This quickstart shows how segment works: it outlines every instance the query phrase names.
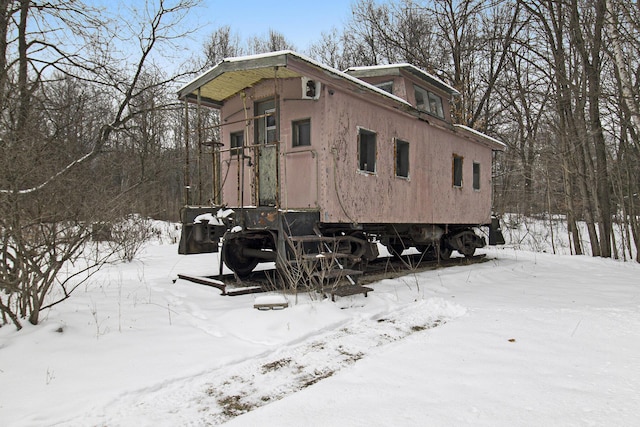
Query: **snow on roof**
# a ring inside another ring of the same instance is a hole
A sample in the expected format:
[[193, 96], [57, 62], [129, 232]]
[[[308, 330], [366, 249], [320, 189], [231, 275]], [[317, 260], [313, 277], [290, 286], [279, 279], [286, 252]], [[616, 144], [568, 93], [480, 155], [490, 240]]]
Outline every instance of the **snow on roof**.
[[331, 73], [333, 73], [343, 78], [365, 87], [386, 97], [391, 98], [406, 105], [412, 106], [411, 104], [405, 100], [386, 91], [364, 81], [348, 74], [347, 73], [321, 63], [309, 57], [292, 51], [285, 51], [289, 54]]
[[[431, 80], [453, 94], [460, 94], [457, 90], [436, 77], [408, 63], [393, 64], [359, 67], [352, 67], [343, 72], [319, 62], [309, 57], [290, 50], [282, 50], [273, 52], [251, 55], [226, 58], [204, 73], [200, 75], [182, 87], [178, 92], [181, 97], [189, 95], [184, 90], [191, 91], [203, 86], [228, 71], [219, 71], [218, 67], [224, 67], [224, 64], [238, 64], [244, 62], [254, 62], [266, 59], [273, 58], [281, 66], [286, 67], [288, 57], [293, 57], [308, 64], [341, 78], [349, 81], [380, 95], [415, 109], [409, 102], [388, 92], [347, 73], [347, 71], [359, 71], [380, 70], [396, 68], [405, 68], [427, 80]], [[463, 125], [456, 124], [455, 127], [481, 138], [493, 145], [495, 149], [503, 150], [507, 147], [503, 142]], [[265, 68], [266, 64], [255, 64]], [[282, 61], [277, 61], [278, 57], [282, 57]]]
[[409, 63], [396, 63], [394, 64], [386, 64], [371, 66], [357, 66], [348, 68], [345, 72], [354, 71], [368, 71], [401, 68], [407, 68], [424, 79], [433, 81], [447, 90], [452, 94], [456, 95], [460, 95], [460, 92], [439, 78]]
[[268, 52], [264, 53], [247, 55], [234, 57], [228, 57], [219, 62], [240, 62], [249, 60], [253, 60], [263, 58], [268, 58], [287, 54], [300, 55], [295, 52], [290, 50], [282, 50], [278, 51]]
[[454, 124], [454, 127], [464, 130], [486, 140], [499, 147], [500, 150], [503, 150], [507, 148], [507, 145], [501, 141], [467, 126], [460, 124]]
[[[341, 78], [352, 82], [381, 95], [394, 100], [408, 106], [412, 105], [405, 100], [353, 76], [321, 63], [309, 57], [290, 50], [277, 51], [253, 55], [225, 58], [213, 67], [181, 87], [177, 93], [184, 95], [183, 91], [205, 77], [208, 74], [212, 74], [215, 79], [215, 69], [226, 63], [239, 63], [247, 61], [254, 61], [262, 59], [270, 58], [291, 56]], [[202, 86], [207, 83], [203, 83]]]

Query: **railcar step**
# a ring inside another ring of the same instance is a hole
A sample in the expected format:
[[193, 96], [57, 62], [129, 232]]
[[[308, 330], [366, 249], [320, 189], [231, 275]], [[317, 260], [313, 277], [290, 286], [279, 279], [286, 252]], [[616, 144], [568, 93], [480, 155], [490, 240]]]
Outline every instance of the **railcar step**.
[[342, 253], [334, 252], [321, 252], [319, 253], [314, 253], [304, 254], [300, 257], [304, 260], [309, 261], [313, 260], [330, 259], [347, 259], [352, 260], [356, 262], [360, 261], [360, 257], [355, 256], [351, 254]]
[[348, 276], [352, 277], [359, 276], [364, 274], [362, 270], [342, 269], [333, 269], [331, 270], [322, 270], [316, 271], [311, 274], [312, 277], [328, 279], [337, 279]]
[[285, 296], [279, 295], [267, 295], [256, 298], [254, 302], [254, 308], [261, 310], [266, 310], [283, 309], [288, 307], [288, 301]]
[[291, 242], [298, 243], [321, 242], [332, 242], [336, 241], [336, 238], [332, 237], [321, 236], [315, 235], [303, 235], [299, 236], [290, 236], [289, 239]]
[[335, 297], [337, 296], [341, 297], [359, 294], [363, 294], [366, 298], [368, 293], [374, 290], [369, 287], [357, 285], [345, 285], [332, 288], [323, 288], [323, 292], [331, 294], [331, 300], [335, 302]]

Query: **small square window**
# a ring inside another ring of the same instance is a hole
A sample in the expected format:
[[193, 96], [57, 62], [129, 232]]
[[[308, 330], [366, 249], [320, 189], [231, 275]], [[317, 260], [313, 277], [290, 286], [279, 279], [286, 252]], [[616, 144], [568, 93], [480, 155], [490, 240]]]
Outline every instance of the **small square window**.
[[386, 82], [379, 84], [377, 84], [376, 87], [385, 91], [389, 93], [393, 94], [393, 81], [388, 81], [390, 82]]
[[409, 143], [405, 141], [400, 140], [396, 140], [395, 149], [395, 156], [396, 162], [395, 173], [397, 177], [408, 178], [409, 174]]
[[266, 143], [271, 143], [277, 141], [277, 129], [276, 116], [275, 109], [267, 109], [264, 113], [268, 115], [265, 118], [265, 133], [267, 138]]
[[426, 112], [439, 118], [444, 119], [444, 113], [442, 101], [442, 98], [434, 93], [414, 85], [414, 94], [416, 101], [416, 108]]
[[242, 148], [244, 144], [244, 130], [239, 132], [234, 132], [230, 134], [230, 154], [233, 156], [240, 155], [242, 152]]
[[428, 111], [428, 107], [424, 99], [428, 96], [427, 95], [426, 91], [419, 87], [415, 86], [414, 87], [414, 93], [416, 101], [416, 107], [421, 110], [426, 111]]
[[463, 179], [463, 157], [454, 154], [453, 159], [453, 187], [462, 187]]
[[440, 118], [444, 118], [443, 108], [442, 103], [442, 99], [438, 96], [431, 92], [428, 93], [429, 99], [429, 109], [430, 113]]
[[473, 189], [476, 190], [480, 190], [480, 165], [481, 164], [473, 162]]
[[292, 131], [293, 135], [292, 142], [293, 147], [302, 146], [307, 146], [311, 145], [310, 136], [311, 135], [310, 128], [310, 119], [301, 120], [292, 122]]
[[358, 137], [359, 139], [358, 149], [359, 157], [359, 170], [372, 173], [375, 173], [376, 169], [376, 133], [362, 129], [360, 129]]

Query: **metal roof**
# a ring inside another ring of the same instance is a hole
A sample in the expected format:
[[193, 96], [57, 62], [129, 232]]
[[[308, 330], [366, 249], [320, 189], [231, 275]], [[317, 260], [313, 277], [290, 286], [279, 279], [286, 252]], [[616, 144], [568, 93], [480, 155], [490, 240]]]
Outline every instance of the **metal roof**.
[[[197, 99], [199, 91], [201, 102], [219, 106], [228, 98], [247, 88], [255, 85], [264, 79], [301, 77], [303, 75], [288, 66], [292, 60], [304, 63], [330, 75], [350, 82], [364, 89], [400, 103], [416, 111], [418, 110], [405, 100], [387, 92], [356, 77], [380, 73], [387, 73], [401, 70], [405, 70], [453, 95], [459, 95], [458, 91], [437, 78], [410, 64], [396, 64], [368, 67], [354, 67], [347, 70], [350, 74], [332, 68], [292, 51], [279, 51], [262, 54], [229, 58], [225, 59], [204, 73], [194, 79], [178, 90], [179, 99]], [[466, 126], [460, 125], [452, 125], [454, 129], [489, 146], [495, 150], [502, 150], [506, 147], [504, 143]]]
[[472, 137], [478, 138], [482, 140], [483, 142], [494, 150], [499, 151], [503, 151], [507, 148], [506, 144], [499, 140], [494, 138], [474, 129], [464, 125], [458, 124], [454, 124], [454, 129], [459, 130], [468, 135]]
[[234, 95], [247, 87], [251, 87], [264, 79], [277, 78], [300, 77], [300, 74], [286, 68], [287, 62], [287, 51], [268, 54], [225, 59], [178, 90], [178, 98], [196, 98], [200, 89], [201, 99], [217, 104]]
[[399, 63], [395, 64], [391, 64], [371, 66], [350, 67], [344, 72], [357, 77], [370, 77], [389, 74], [392, 71], [406, 70], [422, 80], [439, 88], [450, 94], [450, 95], [459, 96], [460, 92], [437, 77], [409, 63]]
[[291, 60], [302, 62], [336, 77], [348, 81], [368, 90], [410, 107], [407, 101], [355, 77], [325, 65], [305, 56], [292, 51], [286, 50], [255, 55], [227, 58], [179, 89], [178, 93], [179, 99], [188, 98], [195, 99], [198, 95], [198, 89], [202, 100], [219, 106], [224, 100], [246, 88], [251, 87], [262, 80], [276, 77], [280, 78], [301, 77], [301, 74], [287, 67]]

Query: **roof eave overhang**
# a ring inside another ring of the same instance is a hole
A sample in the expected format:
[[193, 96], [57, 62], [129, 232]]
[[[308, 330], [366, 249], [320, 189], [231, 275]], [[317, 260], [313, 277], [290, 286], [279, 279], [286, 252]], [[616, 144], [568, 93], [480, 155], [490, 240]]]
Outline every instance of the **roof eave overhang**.
[[479, 143], [490, 148], [494, 151], [505, 151], [507, 147], [504, 143], [496, 139], [476, 130], [464, 125], [454, 124], [453, 126], [455, 130], [459, 132], [468, 138], [474, 140]]
[[[178, 94], [179, 99], [185, 99], [189, 101], [197, 101], [200, 92], [200, 101], [209, 105], [219, 107], [226, 98], [225, 94], [231, 95], [239, 92], [248, 87], [252, 86], [264, 78], [264, 73], [282, 67], [286, 67], [288, 63], [288, 53], [283, 53], [275, 55], [271, 55], [225, 59], [206, 72], [179, 89]], [[214, 81], [219, 81], [214, 84], [224, 85], [225, 90], [221, 96], [207, 96], [201, 92], [206, 92], [206, 88], [212, 86]], [[222, 77], [225, 74], [227, 78]]]
[[437, 78], [421, 70], [414, 66], [408, 66], [407, 69], [409, 73], [410, 73], [419, 79], [428, 83], [434, 86], [452, 97], [458, 97], [461, 95], [459, 91], [452, 86], [449, 85]]
[[393, 64], [375, 66], [355, 67], [349, 68], [344, 72], [357, 78], [368, 77], [397, 76], [403, 73], [409, 74], [420, 81], [431, 85], [437, 88], [447, 94], [455, 97], [460, 96], [460, 92], [437, 77], [411, 64], [405, 63]]
[[365, 82], [291, 51], [280, 51], [271, 53], [226, 59], [182, 87], [178, 92], [178, 97], [189, 102], [199, 102], [219, 109], [226, 99], [265, 79], [296, 77], [307, 75], [309, 67], [314, 68], [332, 78], [335, 84], [341, 81], [344, 85], [355, 84], [365, 92], [383, 95], [387, 103], [407, 109], [410, 105], [405, 100], [401, 99]]
[[220, 101], [206, 97], [200, 96], [200, 99], [198, 99], [198, 95], [193, 93], [189, 93], [179, 98], [193, 104], [199, 104], [203, 106], [212, 108], [216, 109], [220, 109], [222, 107], [223, 103]]

